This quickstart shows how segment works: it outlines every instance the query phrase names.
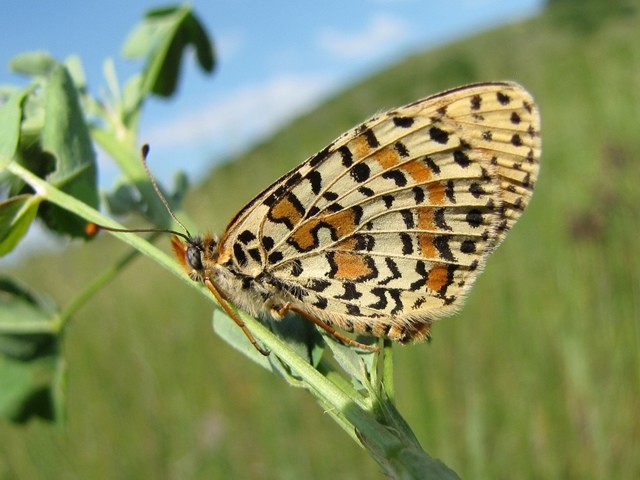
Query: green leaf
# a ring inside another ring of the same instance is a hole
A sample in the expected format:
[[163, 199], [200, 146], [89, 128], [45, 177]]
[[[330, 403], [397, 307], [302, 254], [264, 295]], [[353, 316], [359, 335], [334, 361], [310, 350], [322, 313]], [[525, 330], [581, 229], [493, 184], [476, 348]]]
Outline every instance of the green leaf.
[[[58, 65], [49, 76], [45, 92], [45, 121], [42, 133], [42, 148], [54, 156], [56, 161], [54, 170], [47, 178], [51, 183], [72, 196], [95, 208], [98, 204], [96, 176], [95, 156], [88, 130], [79, 104], [78, 95], [70, 75], [64, 66]], [[64, 233], [74, 236], [85, 236], [84, 229], [86, 222], [59, 207], [50, 206], [42, 214], [47, 226], [58, 233]]]
[[[270, 319], [268, 322], [271, 330], [289, 346], [293, 352], [312, 366], [316, 367], [320, 361], [324, 352], [325, 344], [322, 336], [314, 325], [310, 322], [297, 314], [290, 314], [279, 320]], [[275, 370], [292, 385], [297, 386], [302, 386], [300, 377], [287, 363], [282, 361], [275, 355], [271, 355], [270, 360]]]
[[180, 71], [180, 63], [185, 49], [190, 45], [194, 46], [200, 67], [207, 72], [212, 72], [215, 62], [213, 47], [202, 24], [189, 7], [181, 6], [153, 10], [147, 13], [144, 20], [137, 26], [127, 39], [123, 48], [123, 57], [132, 59], [147, 58], [139, 98], [151, 93], [164, 97], [172, 95], [175, 91]]
[[[138, 189], [125, 178], [118, 177], [111, 191], [102, 193], [102, 204], [110, 214], [117, 216], [121, 216], [134, 213], [153, 218], [150, 212], [151, 206], [143, 199], [141, 199]], [[179, 171], [174, 175], [173, 188], [171, 192], [162, 191], [165, 197], [174, 211], [178, 209], [189, 187], [189, 182], [187, 176], [182, 172]], [[163, 204], [159, 204], [160, 209], [156, 215], [157, 217], [166, 216], [166, 209]], [[155, 204], [152, 208], [156, 208]]]
[[0, 132], [3, 132], [0, 136], [0, 170], [4, 169], [15, 156], [18, 147], [20, 136], [20, 127], [22, 119], [22, 106], [25, 99], [32, 89], [26, 88], [18, 90], [11, 94], [5, 103], [0, 105]]
[[76, 88], [81, 92], [85, 92], [87, 88], [87, 84], [86, 77], [82, 63], [80, 58], [76, 55], [71, 55], [66, 59], [65, 64], [70, 75]]
[[[291, 370], [289, 366], [273, 354], [267, 357], [258, 352], [235, 322], [219, 309], [214, 309], [213, 326], [215, 332], [227, 343], [259, 365], [272, 372], [280, 375], [293, 385], [300, 386], [300, 378]], [[284, 341], [297, 354], [311, 365], [316, 366], [319, 362], [323, 354], [324, 344], [322, 337], [311, 323], [297, 315], [289, 315], [281, 320], [268, 321], [270, 329]]]
[[372, 351], [361, 350], [344, 344], [328, 336], [326, 341], [332, 352], [335, 359], [343, 370], [350, 376], [353, 386], [358, 390], [368, 391], [371, 379], [371, 372], [375, 369], [377, 353]]
[[36, 215], [41, 201], [41, 196], [25, 194], [13, 197], [5, 201], [0, 202], [0, 256], [5, 255], [13, 250], [26, 233], [29, 227]]
[[133, 212], [140, 213], [143, 211], [144, 207], [140, 199], [137, 189], [121, 177], [117, 179], [112, 191], [107, 192], [103, 192], [103, 205], [110, 214], [116, 216], [122, 216]]
[[24, 422], [34, 417], [39, 417], [50, 420], [59, 419], [64, 410], [64, 365], [59, 355], [59, 341], [57, 317], [50, 304], [40, 301], [26, 288], [6, 278], [0, 278], [0, 416], [15, 422]]
[[31, 145], [39, 142], [41, 133], [44, 123], [45, 115], [44, 104], [44, 100], [41, 89], [38, 90], [39, 82], [33, 82], [29, 87], [30, 93], [25, 99], [22, 106], [22, 117], [20, 145], [24, 144]]
[[131, 128], [138, 125], [139, 119], [142, 112], [141, 105], [141, 94], [144, 80], [142, 74], [137, 74], [133, 76], [126, 82], [122, 91], [122, 98], [119, 100], [123, 114], [124, 114], [123, 123]]
[[262, 367], [273, 372], [274, 370], [269, 359], [257, 351], [235, 322], [224, 312], [216, 307], [213, 313], [213, 328], [214, 332], [235, 349]]
[[107, 58], [103, 64], [103, 75], [107, 83], [107, 90], [109, 94], [111, 102], [119, 102], [120, 97], [121, 95], [119, 82], [114, 62], [112, 58]]
[[48, 52], [30, 52], [19, 54], [9, 61], [9, 69], [13, 72], [33, 77], [46, 77], [55, 69], [58, 63]]
[[174, 174], [173, 181], [172, 192], [170, 195], [171, 199], [170, 204], [179, 206], [189, 189], [190, 185], [189, 179], [185, 172], [179, 170]]
[[[67, 69], [45, 54], [32, 53], [14, 58], [14, 67], [25, 73], [44, 77], [24, 90], [14, 93], [0, 111], [0, 127], [3, 134], [0, 146], [0, 166], [5, 167], [9, 155], [38, 175], [47, 179], [64, 191], [94, 207], [98, 205], [95, 158], [87, 127], [79, 104], [78, 91]], [[85, 236], [85, 222], [61, 208], [44, 203], [38, 213], [49, 229], [61, 234], [76, 236]], [[10, 208], [3, 218], [12, 225], [10, 241], [3, 246], [2, 252], [9, 251], [24, 233], [32, 218], [32, 209], [21, 210], [24, 215], [17, 216], [18, 206], [24, 206], [25, 198], [23, 197], [5, 206]], [[3, 177], [2, 181], [9, 196], [33, 192], [10, 177]], [[79, 61], [71, 59], [77, 80], [82, 82], [83, 75]], [[44, 85], [44, 89], [36, 89], [38, 84]], [[35, 207], [33, 200], [28, 206]]]

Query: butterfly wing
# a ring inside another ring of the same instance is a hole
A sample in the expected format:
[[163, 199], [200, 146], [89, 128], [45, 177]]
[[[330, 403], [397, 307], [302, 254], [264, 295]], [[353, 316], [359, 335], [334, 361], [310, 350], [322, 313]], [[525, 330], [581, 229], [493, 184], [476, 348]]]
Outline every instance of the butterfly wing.
[[348, 132], [267, 188], [234, 217], [221, 242], [221, 249], [247, 276], [267, 274], [269, 281], [287, 295], [292, 305], [308, 314], [347, 330], [383, 336], [404, 342], [426, 337], [431, 320], [455, 311], [484, 266], [488, 255], [504, 238], [530, 200], [537, 176], [540, 152], [539, 116], [532, 98], [521, 86], [508, 82], [466, 85], [375, 116]]

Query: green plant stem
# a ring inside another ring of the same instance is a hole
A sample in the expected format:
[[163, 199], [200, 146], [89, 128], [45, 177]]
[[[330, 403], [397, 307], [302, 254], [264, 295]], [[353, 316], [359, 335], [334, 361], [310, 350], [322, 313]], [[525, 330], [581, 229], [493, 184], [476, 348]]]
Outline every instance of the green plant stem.
[[390, 402], [395, 403], [394, 379], [393, 368], [393, 358], [392, 343], [389, 339], [385, 339], [383, 343], [383, 348], [382, 383], [382, 387], [386, 395]]
[[[121, 225], [80, 201], [56, 188], [20, 165], [14, 162], [6, 168], [12, 173], [22, 179], [35, 189], [45, 200], [55, 204], [91, 222], [114, 228], [125, 228]], [[135, 248], [142, 253], [152, 258], [162, 266], [176, 275], [188, 284], [193, 285], [192, 281], [184, 275], [182, 268], [165, 253], [139, 236], [130, 233], [108, 232], [112, 235]], [[202, 286], [201, 291], [205, 293], [206, 289]]]
[[[388, 398], [383, 394], [373, 402], [363, 395], [345, 387], [344, 382], [333, 382], [296, 353], [283, 341], [257, 320], [240, 311], [240, 315], [256, 338], [285, 363], [301, 378], [307, 388], [338, 423], [365, 447], [388, 475], [394, 478], [458, 478], [455, 474], [442, 463], [429, 457], [421, 448], [413, 434]], [[119, 225], [90, 207], [54, 187], [13, 161], [7, 169], [28, 183], [46, 200], [70, 211], [91, 222], [121, 229]], [[138, 236], [130, 233], [109, 232], [160, 264], [193, 287], [197, 285], [186, 276], [179, 265], [157, 248]], [[215, 303], [208, 291], [201, 284], [198, 289], [206, 298]], [[391, 373], [387, 371], [384, 378], [388, 381]], [[83, 302], [81, 297], [76, 303]]]

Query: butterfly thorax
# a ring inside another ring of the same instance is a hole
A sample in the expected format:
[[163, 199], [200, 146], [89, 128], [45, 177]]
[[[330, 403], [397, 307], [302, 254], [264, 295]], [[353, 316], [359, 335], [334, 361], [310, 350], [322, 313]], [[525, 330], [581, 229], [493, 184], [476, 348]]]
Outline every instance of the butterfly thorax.
[[286, 303], [286, 299], [282, 298], [273, 278], [261, 268], [261, 263], [254, 260], [250, 266], [246, 264], [239, 264], [235, 255], [223, 247], [214, 235], [206, 235], [201, 237], [189, 237], [185, 242], [174, 236], [172, 243], [175, 254], [191, 279], [198, 282], [204, 282], [208, 279], [225, 298], [249, 313], [255, 316], [262, 314], [276, 306], [280, 306]]
[[268, 263], [264, 246], [260, 241], [258, 235], [246, 230], [240, 230], [237, 234], [224, 236], [218, 245], [218, 255], [210, 270], [212, 280], [227, 299], [249, 313], [255, 316], [262, 316], [269, 313], [277, 317], [275, 312], [290, 301], [289, 295], [282, 285], [269, 271], [267, 267]]

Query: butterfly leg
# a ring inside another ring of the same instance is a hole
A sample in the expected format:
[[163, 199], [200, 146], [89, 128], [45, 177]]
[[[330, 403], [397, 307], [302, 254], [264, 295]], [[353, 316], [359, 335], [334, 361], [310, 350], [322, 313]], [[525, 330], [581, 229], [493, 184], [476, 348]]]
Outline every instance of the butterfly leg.
[[290, 311], [294, 312], [299, 314], [309, 321], [320, 327], [333, 337], [339, 340], [341, 343], [351, 345], [355, 347], [369, 351], [379, 352], [380, 350], [378, 347], [361, 343], [351, 338], [346, 336], [339, 332], [330, 325], [311, 315], [288, 303], [277, 309], [273, 309], [278, 316], [283, 316]]
[[263, 356], [270, 356], [270, 351], [259, 345], [257, 341], [244, 322], [233, 309], [230, 308], [226, 300], [222, 296], [209, 278], [205, 278], [204, 283], [211, 292], [225, 312], [229, 315], [240, 328], [251, 343]]

